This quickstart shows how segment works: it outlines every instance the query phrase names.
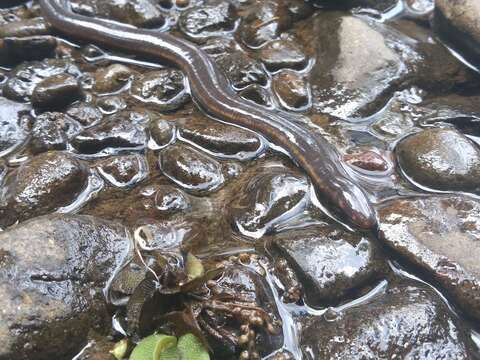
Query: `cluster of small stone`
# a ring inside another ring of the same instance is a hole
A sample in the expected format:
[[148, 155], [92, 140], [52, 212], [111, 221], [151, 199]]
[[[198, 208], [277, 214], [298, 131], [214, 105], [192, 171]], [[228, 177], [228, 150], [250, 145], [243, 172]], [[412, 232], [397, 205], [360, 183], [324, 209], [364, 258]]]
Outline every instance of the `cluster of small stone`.
[[[480, 229], [478, 120], [480, 99], [478, 74], [453, 57], [439, 39], [478, 68], [480, 56], [479, 0], [309, 0], [130, 0], [69, 0], [73, 10], [85, 15], [116, 20], [142, 28], [177, 29], [174, 35], [189, 39], [213, 57], [239, 95], [262, 106], [307, 113], [319, 131], [338, 149], [346, 166], [378, 198], [378, 234], [348, 232], [323, 217], [309, 202], [309, 180], [289, 161], [266, 150], [268, 146], [258, 135], [210, 119], [192, 104], [183, 73], [170, 67], [151, 68], [91, 45], [73, 47], [42, 18], [37, 1], [2, 0], [0, 6], [0, 228], [0, 284], [0, 303], [5, 319], [0, 325], [0, 358], [61, 358], [78, 352], [91, 339], [90, 329], [111, 329], [110, 314], [103, 314], [102, 289], [121, 261], [130, 241], [124, 235], [145, 221], [154, 229], [156, 243], [176, 252], [182, 246], [209, 253], [245, 246], [245, 237], [255, 239], [257, 248], [271, 233], [278, 255], [269, 260], [253, 253], [242, 253], [220, 262], [227, 270], [237, 269], [224, 290], [216, 281], [209, 282], [205, 313], [233, 319], [222, 334], [235, 336], [235, 349], [243, 359], [293, 359], [280, 340], [267, 346], [262, 341], [279, 330], [273, 297], [221, 298], [234, 282], [266, 283], [266, 276], [272, 277], [283, 302], [309, 305], [293, 321], [299, 330], [298, 348], [317, 359], [407, 357], [426, 348], [432, 358], [477, 358], [479, 349], [470, 349], [470, 323], [463, 318], [480, 319], [480, 276], [478, 236]], [[459, 315], [452, 314], [436, 293], [391, 271], [380, 244], [388, 245], [391, 255], [415, 266], [414, 274], [435, 284]], [[371, 288], [383, 290], [376, 297], [352, 307], [334, 307], [354, 299], [361, 300]], [[401, 3], [406, 11], [393, 19], [375, 20]], [[90, 349], [97, 356], [78, 359], [108, 359], [97, 343]], [[321, 317], [308, 312], [312, 309], [328, 309]], [[65, 281], [45, 281], [57, 278], [60, 270]], [[56, 214], [78, 210], [80, 214]], [[352, 127], [351, 119], [362, 119]]]

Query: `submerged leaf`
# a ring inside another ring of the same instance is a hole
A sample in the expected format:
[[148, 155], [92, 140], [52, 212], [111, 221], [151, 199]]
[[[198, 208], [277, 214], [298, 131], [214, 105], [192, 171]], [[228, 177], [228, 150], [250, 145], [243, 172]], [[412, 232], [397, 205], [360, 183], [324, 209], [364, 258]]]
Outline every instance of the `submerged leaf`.
[[206, 283], [207, 281], [212, 280], [216, 278], [224, 272], [224, 268], [217, 268], [208, 271], [202, 276], [194, 279], [184, 284], [180, 287], [181, 293], [185, 293], [193, 291], [197, 289]]
[[134, 349], [130, 357], [130, 360], [156, 360], [160, 359], [160, 354], [164, 351], [170, 348], [175, 348], [177, 344], [177, 340], [176, 337], [166, 335], [158, 334], [154, 334], [143, 339]]
[[202, 277], [204, 275], [205, 271], [202, 262], [195, 256], [191, 253], [187, 253], [186, 266], [186, 272], [189, 280], [191, 280]]
[[115, 344], [112, 350], [108, 352], [113, 355], [117, 360], [121, 360], [125, 358], [127, 354], [129, 344], [127, 339], [122, 339]]
[[203, 346], [200, 340], [192, 334], [187, 334], [179, 338], [177, 346], [180, 354], [180, 360], [211, 360], [208, 352]]

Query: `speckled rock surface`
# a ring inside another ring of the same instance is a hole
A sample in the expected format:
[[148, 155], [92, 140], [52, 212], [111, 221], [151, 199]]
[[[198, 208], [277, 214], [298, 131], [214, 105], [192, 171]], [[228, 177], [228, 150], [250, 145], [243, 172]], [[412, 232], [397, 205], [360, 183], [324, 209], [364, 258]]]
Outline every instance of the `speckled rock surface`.
[[380, 223], [379, 236], [388, 246], [411, 263], [420, 268], [426, 277], [435, 281], [449, 297], [455, 301], [469, 316], [480, 319], [480, 266], [478, 260], [480, 253], [479, 239], [480, 229], [480, 203], [473, 199], [457, 196], [438, 196], [394, 200], [384, 205], [379, 212]]
[[0, 325], [0, 338], [2, 345], [0, 352], [0, 359], [31, 359], [33, 353], [35, 359], [67, 358], [78, 352], [84, 344], [90, 329], [104, 326], [110, 322], [103, 298], [102, 289], [115, 269], [132, 250], [126, 229], [120, 225], [87, 216], [50, 215], [37, 218], [8, 230], [0, 234], [0, 301], [2, 308], [2, 321]]
[[[384, 292], [360, 305], [337, 312], [335, 309], [328, 310], [322, 317], [315, 317], [306, 323], [303, 328], [302, 336], [304, 340], [303, 346], [304, 352], [310, 354], [310, 358], [327, 359], [381, 359], [404, 358], [433, 359], [468, 359], [472, 356], [470, 350], [471, 344], [463, 329], [449, 313], [448, 309], [438, 296], [431, 290], [425, 287], [417, 287], [409, 282], [390, 285]], [[323, 335], [318, 337], [320, 331]]]
[[357, 234], [353, 234], [331, 225], [325, 225], [294, 231], [288, 231], [273, 238], [273, 242], [276, 249], [289, 263], [296, 273], [306, 292], [306, 302], [311, 306], [321, 306], [332, 305], [354, 292], [355, 288], [358, 288], [381, 277], [382, 273], [385, 269], [385, 264], [381, 257], [381, 251], [372, 240]]

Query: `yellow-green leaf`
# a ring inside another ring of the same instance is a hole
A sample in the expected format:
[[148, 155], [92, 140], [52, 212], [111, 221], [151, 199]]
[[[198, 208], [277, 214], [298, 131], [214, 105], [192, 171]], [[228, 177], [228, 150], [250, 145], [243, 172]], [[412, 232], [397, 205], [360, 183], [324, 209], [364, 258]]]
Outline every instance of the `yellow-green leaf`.
[[110, 354], [112, 354], [117, 360], [121, 360], [125, 358], [127, 354], [128, 348], [128, 340], [126, 339], [122, 339], [115, 344], [112, 350], [110, 350]]
[[186, 265], [186, 272], [189, 279], [190, 280], [201, 277], [204, 275], [205, 271], [201, 261], [195, 256], [193, 254], [189, 253], [187, 254]]
[[200, 340], [192, 334], [186, 334], [179, 338], [178, 342], [177, 347], [179, 351], [181, 360], [211, 360], [208, 352], [203, 346]]
[[172, 347], [168, 349], [159, 354], [159, 358], [156, 360], [181, 360], [180, 355], [180, 354], [177, 347]]
[[165, 335], [159, 334], [155, 334], [142, 339], [134, 349], [130, 357], [130, 360], [159, 360], [159, 354], [169, 348], [176, 346], [177, 342], [176, 337], [172, 336]]

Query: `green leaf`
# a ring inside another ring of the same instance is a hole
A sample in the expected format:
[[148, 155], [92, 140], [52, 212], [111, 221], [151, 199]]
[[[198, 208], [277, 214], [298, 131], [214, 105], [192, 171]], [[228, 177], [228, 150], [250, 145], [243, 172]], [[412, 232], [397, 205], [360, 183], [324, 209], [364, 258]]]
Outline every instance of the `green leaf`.
[[200, 340], [192, 334], [187, 334], [183, 336], [178, 340], [177, 347], [179, 351], [181, 360], [211, 360], [208, 352], [203, 346]]
[[155, 360], [181, 360], [180, 354], [178, 349], [177, 347], [174, 347], [167, 349], [161, 353], [160, 353], [158, 358]]
[[155, 334], [142, 339], [134, 349], [130, 357], [130, 360], [158, 360], [161, 353], [167, 349], [177, 346], [177, 341], [176, 337], [172, 336], [165, 335], [159, 334]]
[[152, 335], [143, 339], [134, 349], [130, 357], [130, 360], [210, 360], [209, 354], [199, 339], [194, 335], [188, 332], [188, 334], [181, 336], [177, 343], [177, 337], [159, 334]]
[[205, 271], [202, 263], [197, 257], [190, 253], [187, 254], [186, 265], [186, 272], [189, 279], [190, 280], [191, 280], [202, 277], [204, 275]]

